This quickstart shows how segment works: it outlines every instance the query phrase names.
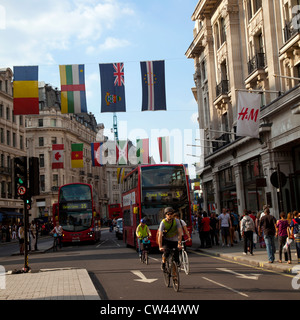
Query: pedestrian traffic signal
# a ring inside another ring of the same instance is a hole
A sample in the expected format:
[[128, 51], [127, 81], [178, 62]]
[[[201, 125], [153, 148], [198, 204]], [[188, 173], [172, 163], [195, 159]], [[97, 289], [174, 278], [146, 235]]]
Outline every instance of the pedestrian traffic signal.
[[14, 158], [14, 171], [15, 191], [15, 195], [20, 195], [18, 191], [21, 186], [26, 193], [27, 187], [27, 157], [23, 157], [25, 156], [21, 157]]

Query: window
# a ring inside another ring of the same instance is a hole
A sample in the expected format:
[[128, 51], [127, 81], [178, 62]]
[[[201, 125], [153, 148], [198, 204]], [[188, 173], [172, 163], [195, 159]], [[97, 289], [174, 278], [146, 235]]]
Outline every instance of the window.
[[40, 154], [39, 157], [39, 162], [40, 168], [43, 168], [45, 166], [44, 159], [44, 154]]
[[7, 140], [7, 145], [10, 146], [11, 140], [10, 134], [11, 136], [11, 134], [9, 130], [7, 130], [7, 138], [6, 136]]
[[38, 127], [43, 127], [43, 119], [38, 119]]
[[4, 154], [1, 154], [1, 160], [0, 165], [3, 169], [4, 165]]
[[0, 104], [0, 117], [3, 117], [3, 104]]
[[58, 187], [59, 186], [58, 181], [58, 174], [53, 174], [53, 179], [52, 186], [54, 187]]
[[40, 175], [40, 190], [44, 192], [45, 190], [45, 175]]
[[225, 19], [223, 18], [222, 17], [220, 21], [220, 25], [221, 31], [220, 29], [221, 35], [221, 44], [223, 44], [226, 40], [226, 34]]
[[23, 140], [24, 142], [23, 137], [21, 134], [20, 139], [20, 149], [23, 150], [24, 148], [24, 143]]
[[16, 133], [13, 132], [13, 147], [16, 147]]
[[50, 120], [51, 126], [52, 127], [56, 127], [56, 119], [52, 119]]
[[52, 145], [53, 144], [57, 144], [57, 137], [52, 137], [51, 140]]
[[8, 107], [6, 109], [6, 120], [10, 120], [10, 111]]
[[43, 137], [39, 137], [39, 146], [44, 146], [44, 138]]
[[4, 130], [2, 127], [0, 130], [0, 140], [3, 145], [4, 142]]

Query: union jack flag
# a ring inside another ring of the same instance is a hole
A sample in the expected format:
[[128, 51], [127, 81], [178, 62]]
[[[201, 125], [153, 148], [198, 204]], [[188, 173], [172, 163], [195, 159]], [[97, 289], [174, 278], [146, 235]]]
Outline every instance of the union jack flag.
[[119, 87], [123, 85], [125, 86], [124, 73], [124, 63], [114, 63], [113, 66], [115, 71], [114, 74], [115, 79], [114, 84], [115, 86], [119, 86]]

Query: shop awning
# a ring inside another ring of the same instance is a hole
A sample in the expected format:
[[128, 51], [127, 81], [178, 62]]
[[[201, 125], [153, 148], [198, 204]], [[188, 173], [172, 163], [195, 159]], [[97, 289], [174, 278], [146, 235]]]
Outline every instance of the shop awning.
[[16, 212], [10, 211], [1, 211], [0, 214], [0, 223], [3, 219], [12, 218], [19, 218], [23, 217], [23, 213]]

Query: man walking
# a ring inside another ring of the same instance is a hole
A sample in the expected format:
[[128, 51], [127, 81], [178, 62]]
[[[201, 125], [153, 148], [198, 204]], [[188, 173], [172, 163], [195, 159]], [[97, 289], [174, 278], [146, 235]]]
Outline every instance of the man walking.
[[275, 259], [275, 250], [276, 252], [275, 244], [276, 224], [276, 220], [274, 216], [270, 215], [270, 212], [268, 208], [264, 210], [264, 216], [260, 219], [259, 226], [259, 230], [258, 230], [260, 237], [262, 234], [262, 230], [264, 233], [264, 238], [268, 255], [268, 260], [269, 263], [273, 263]]

